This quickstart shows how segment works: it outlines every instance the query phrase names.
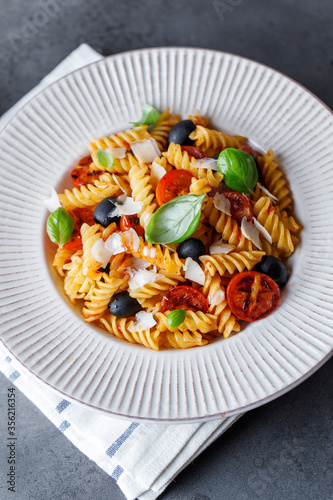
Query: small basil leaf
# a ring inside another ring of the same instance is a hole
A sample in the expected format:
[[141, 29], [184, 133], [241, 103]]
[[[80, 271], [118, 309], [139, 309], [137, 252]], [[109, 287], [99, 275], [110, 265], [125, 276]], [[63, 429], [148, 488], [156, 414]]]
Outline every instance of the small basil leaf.
[[186, 315], [186, 310], [181, 309], [177, 309], [170, 312], [167, 317], [167, 324], [169, 328], [174, 328], [178, 326], [182, 323], [184, 322]]
[[99, 164], [103, 167], [108, 169], [111, 170], [114, 165], [114, 159], [112, 155], [108, 152], [102, 149], [98, 149], [96, 153], [97, 160]]
[[256, 164], [252, 156], [244, 151], [232, 148], [227, 148], [221, 152], [218, 158], [218, 167], [221, 173], [224, 174], [224, 182], [229, 188], [240, 193], [253, 194], [253, 190], [258, 178], [258, 172]]
[[145, 231], [145, 239], [151, 243], [160, 244], [177, 243], [183, 241], [193, 234], [199, 223], [201, 212], [201, 207], [206, 194], [201, 195], [187, 195], [179, 196], [161, 206], [152, 216]]
[[60, 207], [51, 213], [47, 220], [46, 229], [48, 235], [51, 241], [58, 244], [60, 248], [72, 239], [74, 228], [74, 221], [72, 217], [64, 208]]
[[144, 103], [140, 106], [142, 106], [142, 115], [139, 121], [137, 122], [131, 122], [129, 123], [136, 125], [134, 126], [147, 125], [152, 125], [156, 123], [160, 115], [158, 111], [152, 106], [146, 103]]

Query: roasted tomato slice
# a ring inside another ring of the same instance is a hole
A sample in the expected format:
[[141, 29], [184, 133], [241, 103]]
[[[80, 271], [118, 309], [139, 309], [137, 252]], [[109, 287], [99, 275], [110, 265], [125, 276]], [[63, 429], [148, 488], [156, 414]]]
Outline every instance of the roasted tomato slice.
[[136, 231], [139, 236], [143, 236], [144, 234], [144, 230], [142, 226], [140, 224], [140, 220], [138, 216], [136, 215], [122, 215], [120, 221], [120, 227], [121, 231], [126, 231], [132, 228]]
[[206, 158], [208, 157], [206, 153], [201, 149], [197, 147], [192, 146], [188, 146], [184, 145], [186, 146], [181, 146], [181, 149], [188, 152], [189, 155], [192, 156], [197, 159]]
[[176, 286], [168, 290], [164, 296], [161, 302], [160, 308], [160, 312], [164, 312], [169, 310], [182, 309], [196, 311], [208, 312], [208, 302], [206, 298], [203, 293], [191, 286], [183, 285], [179, 286]]
[[223, 195], [228, 199], [230, 203], [230, 207], [231, 215], [239, 224], [241, 224], [242, 218], [245, 217], [247, 218], [248, 222], [252, 222], [253, 218], [253, 213], [252, 206], [250, 202], [246, 196], [240, 193], [233, 191], [228, 192], [223, 192]]
[[238, 319], [252, 322], [266, 317], [276, 309], [279, 303], [280, 293], [279, 288], [275, 281], [267, 275], [253, 271], [244, 271], [235, 275], [230, 281], [227, 287], [226, 294], [228, 304], [232, 312]]
[[241, 145], [239, 149], [246, 152], [251, 155], [256, 161], [257, 157], [260, 153], [251, 147], [252, 146], [246, 145]]
[[156, 189], [156, 196], [158, 203], [160, 206], [170, 201], [176, 197], [182, 195], [187, 195], [190, 191], [190, 187], [192, 179], [195, 178], [188, 170], [182, 169], [170, 171], [163, 176], [158, 183]]
[[92, 158], [89, 154], [88, 156], [81, 158], [78, 162], [77, 166], [89, 166], [92, 162]]
[[64, 249], [75, 251], [82, 249], [82, 239], [80, 233], [81, 224], [86, 223], [91, 226], [95, 224], [93, 217], [93, 211], [88, 208], [84, 207], [82, 208], [77, 208], [70, 211], [69, 212], [72, 216], [74, 220], [74, 230], [72, 238], [70, 241], [63, 245]]
[[92, 160], [91, 156], [86, 156], [79, 161], [76, 167], [72, 170], [71, 174], [71, 178], [74, 185], [78, 188], [82, 187], [80, 186], [91, 184], [95, 180], [99, 179], [99, 176], [105, 171], [95, 169], [91, 167]]

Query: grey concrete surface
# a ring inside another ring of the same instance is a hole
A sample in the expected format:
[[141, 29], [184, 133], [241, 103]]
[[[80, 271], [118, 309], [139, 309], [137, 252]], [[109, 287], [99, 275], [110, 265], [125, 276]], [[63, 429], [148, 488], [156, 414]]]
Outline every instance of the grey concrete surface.
[[[333, 108], [333, 53], [333, 4], [331, 0], [241, 0], [191, 1], [149, 0], [133, 1], [81, 0], [0, 0], [0, 115], [4, 112], [31, 88], [72, 50], [84, 41], [105, 55], [142, 47], [170, 45], [196, 46], [228, 51], [265, 63], [295, 79], [313, 92], [329, 106]], [[318, 500], [333, 499], [332, 404], [332, 359], [314, 375], [294, 390], [273, 402], [248, 413], [180, 474], [160, 498], [164, 500]], [[120, 500], [124, 498], [114, 481], [83, 455], [18, 391], [17, 493], [8, 492], [6, 484], [7, 454], [3, 441], [0, 446], [0, 500]], [[11, 384], [0, 375], [0, 436], [5, 436], [7, 391]]]

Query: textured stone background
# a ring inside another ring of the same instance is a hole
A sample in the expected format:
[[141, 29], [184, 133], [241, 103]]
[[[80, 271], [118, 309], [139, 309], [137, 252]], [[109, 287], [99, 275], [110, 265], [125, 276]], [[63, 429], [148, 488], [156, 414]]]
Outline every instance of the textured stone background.
[[[119, 1], [97, 0], [0, 0], [0, 115], [10, 107], [80, 43], [85, 42], [106, 55], [137, 48], [170, 45], [205, 47], [236, 53], [266, 64], [290, 76], [312, 91], [329, 106], [333, 108], [333, 56], [331, 50], [333, 39], [333, 3], [329, 0], [259, 0], [177, 1], [163, 0]], [[332, 404], [332, 359], [324, 367], [297, 388], [275, 401], [248, 413], [231, 429], [182, 472], [160, 498], [164, 500], [283, 500], [329, 500], [333, 499]], [[72, 446], [64, 436], [17, 390], [18, 421], [17, 494], [9, 493], [5, 484], [7, 469], [6, 457], [0, 454], [0, 499], [27, 500], [120, 500], [124, 498], [114, 481]], [[0, 375], [0, 436], [5, 434], [7, 380]]]

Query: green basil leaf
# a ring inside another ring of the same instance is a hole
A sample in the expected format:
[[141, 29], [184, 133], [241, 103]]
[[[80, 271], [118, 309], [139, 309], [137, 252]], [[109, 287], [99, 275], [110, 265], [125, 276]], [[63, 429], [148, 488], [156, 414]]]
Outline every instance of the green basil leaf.
[[64, 208], [60, 207], [51, 213], [47, 220], [46, 229], [48, 235], [51, 241], [58, 244], [60, 248], [72, 239], [74, 228], [74, 221], [72, 217]]
[[103, 167], [108, 169], [111, 170], [114, 165], [114, 159], [112, 155], [108, 152], [102, 149], [98, 149], [96, 153], [97, 160], [99, 164]]
[[134, 126], [147, 125], [152, 125], [156, 123], [160, 115], [158, 111], [152, 106], [146, 103], [144, 103], [140, 106], [142, 106], [142, 115], [139, 121], [137, 122], [128, 122], [130, 123], [136, 125]]
[[174, 328], [178, 326], [182, 323], [184, 322], [186, 315], [186, 310], [182, 309], [177, 309], [170, 312], [167, 317], [167, 324], [170, 328]]
[[145, 231], [145, 239], [151, 243], [156, 244], [178, 243], [183, 241], [193, 234], [199, 223], [201, 212], [201, 207], [206, 194], [201, 195], [187, 195], [179, 196], [161, 206], [152, 216]]
[[218, 158], [218, 167], [220, 172], [224, 174], [224, 183], [231, 189], [238, 192], [248, 194], [253, 194], [253, 190], [258, 178], [258, 172], [256, 164], [252, 156], [244, 151], [232, 148], [227, 148], [221, 152]]

